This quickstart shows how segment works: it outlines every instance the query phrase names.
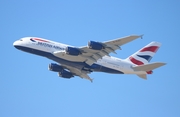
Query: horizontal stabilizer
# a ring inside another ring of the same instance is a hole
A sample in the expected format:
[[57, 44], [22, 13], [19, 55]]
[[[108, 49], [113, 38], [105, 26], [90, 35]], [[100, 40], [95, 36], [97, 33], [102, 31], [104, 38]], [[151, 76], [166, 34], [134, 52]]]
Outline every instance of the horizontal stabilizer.
[[150, 71], [157, 68], [162, 66], [166, 64], [167, 63], [163, 63], [157, 62], [156, 63], [152, 63], [143, 65], [135, 66], [132, 68], [136, 71]]

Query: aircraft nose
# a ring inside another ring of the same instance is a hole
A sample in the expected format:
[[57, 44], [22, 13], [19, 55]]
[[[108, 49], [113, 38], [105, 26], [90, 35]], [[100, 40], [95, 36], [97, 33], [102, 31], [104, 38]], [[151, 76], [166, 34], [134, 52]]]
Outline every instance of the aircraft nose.
[[17, 41], [16, 40], [13, 44], [13, 46], [16, 46], [17, 45]]
[[15, 41], [13, 44], [13, 45], [16, 49], [20, 49], [20, 42], [19, 41]]
[[13, 45], [16, 49], [18, 45], [18, 42], [16, 40], [13, 44]]

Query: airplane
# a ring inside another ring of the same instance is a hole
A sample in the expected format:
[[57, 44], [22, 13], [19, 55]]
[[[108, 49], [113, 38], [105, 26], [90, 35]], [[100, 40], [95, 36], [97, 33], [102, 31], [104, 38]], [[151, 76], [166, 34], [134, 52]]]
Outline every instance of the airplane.
[[94, 80], [87, 75], [93, 72], [102, 72], [114, 74], [134, 74], [140, 77], [140, 78], [147, 79], [147, 74], [152, 74], [153, 70], [166, 64], [166, 63], [161, 62], [149, 63], [152, 58], [155, 54], [161, 45], [161, 43], [155, 41], [150, 43], [139, 50], [125, 59], [116, 58], [108, 54], [113, 53], [118, 54], [114, 51], [121, 50], [121, 46], [134, 40], [138, 38], [142, 38], [142, 35], [131, 35], [125, 37], [119, 38], [112, 40], [103, 42], [91, 41], [88, 42], [87, 46], [77, 47], [72, 46], [45, 39], [37, 37], [25, 37], [18, 40], [13, 43], [14, 47], [25, 52], [45, 57], [54, 61], [58, 63], [49, 63], [48, 69], [51, 71], [57, 72], [59, 77], [65, 78], [69, 79], [75, 76], [80, 76], [78, 77], [84, 78], [92, 82]]

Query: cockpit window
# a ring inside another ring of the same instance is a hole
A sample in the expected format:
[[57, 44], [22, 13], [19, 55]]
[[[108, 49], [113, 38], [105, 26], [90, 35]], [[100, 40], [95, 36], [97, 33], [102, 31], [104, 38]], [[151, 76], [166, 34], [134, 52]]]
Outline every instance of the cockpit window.
[[33, 38], [29, 39], [33, 42], [37, 42], [34, 40], [33, 39]]
[[23, 41], [21, 38], [19, 41]]

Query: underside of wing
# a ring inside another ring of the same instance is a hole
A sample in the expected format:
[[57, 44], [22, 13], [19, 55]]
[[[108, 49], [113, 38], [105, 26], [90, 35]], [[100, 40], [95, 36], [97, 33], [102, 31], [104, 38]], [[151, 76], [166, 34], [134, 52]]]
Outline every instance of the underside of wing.
[[87, 59], [84, 61], [89, 65], [91, 65], [99, 59], [103, 57], [104, 56], [109, 56], [110, 53], [115, 53], [116, 55], [116, 52], [114, 52], [118, 49], [122, 49], [119, 47], [121, 46], [136, 39], [140, 37], [143, 37], [141, 36], [136, 35], [133, 35], [125, 37], [112, 40], [104, 42], [101, 42], [89, 41], [88, 46], [84, 47], [82, 47], [80, 48], [82, 52], [83, 53], [79, 56], [81, 56]]
[[84, 78], [91, 81], [92, 83], [92, 80], [87, 74], [91, 73], [93, 71], [84, 70], [86, 69], [81, 69], [74, 67], [62, 64], [51, 63], [50, 65], [49, 63], [48, 69], [51, 71], [58, 72], [58, 76], [60, 77], [69, 79], [75, 76], [80, 76], [78, 77]]
[[130, 35], [132, 36], [129, 36], [112, 40], [104, 42], [89, 41], [87, 46], [81, 47], [79, 48], [67, 46], [65, 50], [54, 52], [53, 54], [57, 57], [70, 61], [80, 62], [84, 62], [89, 65], [91, 65], [99, 59], [100, 59], [105, 56], [109, 56], [110, 53], [115, 53], [116, 55], [116, 52], [114, 52], [118, 49], [122, 49], [119, 47], [138, 38], [143, 36], [134, 35]]
[[67, 69], [73, 74], [80, 77], [91, 81], [92, 83], [93, 79], [88, 76], [87, 74], [91, 73], [89, 72], [78, 69], [74, 67], [63, 65], [63, 67]]

